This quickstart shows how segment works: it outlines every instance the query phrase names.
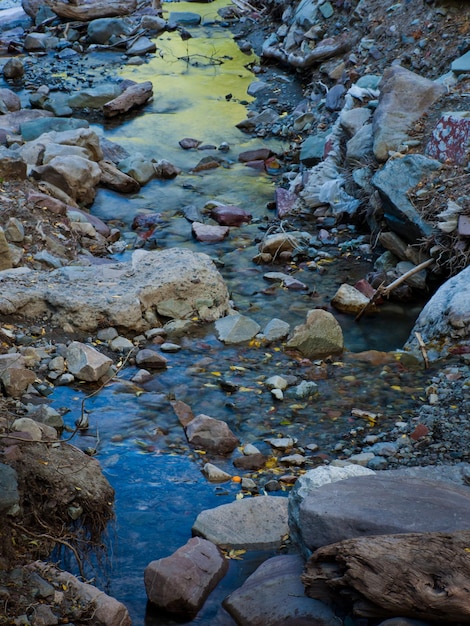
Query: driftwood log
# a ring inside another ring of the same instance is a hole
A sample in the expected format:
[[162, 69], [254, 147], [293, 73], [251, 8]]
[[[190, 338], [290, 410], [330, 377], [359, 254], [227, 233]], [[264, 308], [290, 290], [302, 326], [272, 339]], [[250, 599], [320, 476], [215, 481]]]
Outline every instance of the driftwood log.
[[124, 92], [103, 106], [103, 113], [105, 117], [113, 117], [124, 113], [135, 107], [141, 106], [153, 96], [153, 86], [150, 80], [132, 85], [123, 91]]
[[470, 530], [451, 533], [416, 533], [360, 537], [340, 542], [317, 549], [307, 563], [302, 578], [306, 593], [310, 597], [329, 603], [338, 603], [338, 599], [352, 607], [356, 615], [367, 617], [401, 616], [448, 624], [457, 622], [470, 623]]
[[137, 6], [137, 0], [45, 0], [45, 4], [57, 15], [62, 18], [83, 21], [88, 21], [103, 17], [110, 17], [127, 15], [135, 11]]

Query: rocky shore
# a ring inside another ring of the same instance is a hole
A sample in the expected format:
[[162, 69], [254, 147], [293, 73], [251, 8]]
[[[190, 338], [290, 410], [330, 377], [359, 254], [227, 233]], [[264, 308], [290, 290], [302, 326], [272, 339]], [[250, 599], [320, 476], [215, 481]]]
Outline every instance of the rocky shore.
[[[187, 544], [170, 557], [149, 562], [144, 581], [151, 604], [180, 618], [193, 619], [227, 571], [227, 560], [247, 550], [269, 549], [277, 552], [223, 602], [217, 624], [258, 625], [317, 623], [323, 625], [468, 623], [464, 565], [460, 585], [450, 579], [451, 558], [436, 561], [434, 570], [403, 561], [403, 572], [452, 599], [452, 608], [430, 602], [424, 592], [394, 604], [382, 578], [366, 589], [343, 571], [334, 581], [344, 554], [356, 556], [356, 538], [418, 534], [411, 541], [464, 541], [470, 504], [468, 434], [470, 367], [470, 213], [468, 171], [470, 132], [466, 99], [470, 77], [468, 10], [464, 3], [429, 1], [412, 5], [364, 1], [237, 2], [220, 10], [220, 20], [234, 32], [241, 49], [260, 54], [249, 93], [256, 98], [238, 128], [248, 135], [281, 138], [289, 147], [282, 155], [266, 150], [240, 153], [239, 161], [266, 172], [281, 171], [275, 193], [275, 216], [256, 245], [252, 264], [266, 266], [266, 279], [294, 291], [304, 289], [298, 267], [319, 271], [332, 250], [375, 257], [374, 271], [355, 284], [342, 283], [328, 310], [314, 307], [295, 329], [277, 317], [262, 329], [255, 319], [239, 312], [216, 263], [206, 254], [182, 249], [152, 250], [149, 237], [157, 223], [141, 219], [130, 234], [89, 214], [99, 185], [131, 195], [153, 179], [172, 180], [182, 173], [172, 162], [133, 155], [91, 130], [89, 120], [101, 122], [141, 109], [154, 96], [151, 82], [99, 81], [86, 53], [105, 50], [111, 65], [146, 63], [162, 33], [177, 30], [184, 39], [199, 22], [197, 13], [162, 13], [159, 6], [122, 0], [80, 3], [24, 0], [0, 12], [1, 69], [6, 86], [0, 89], [0, 377], [2, 388], [0, 426], [0, 599], [6, 608], [0, 624], [131, 624], [126, 607], [90, 585], [44, 562], [57, 545], [72, 552], [80, 565], [86, 550], [99, 550], [101, 534], [113, 516], [113, 489], [102, 474], [93, 449], [83, 452], [74, 446], [74, 435], [87, 427], [85, 410], [68, 435], [62, 415], [49, 407], [47, 398], [58, 385], [89, 385], [93, 394], [130, 362], [138, 369], [132, 381], [139, 385], [168, 366], [168, 356], [179, 349], [177, 336], [212, 322], [219, 340], [227, 345], [277, 345], [310, 370], [311, 378], [292, 377], [281, 371], [264, 382], [274, 401], [316, 394], [313, 374], [344, 354], [344, 339], [334, 312], [364, 317], [390, 298], [402, 302], [433, 295], [419, 317], [402, 352], [358, 356], [430, 372], [417, 413], [382, 427], [380, 413], [362, 410], [329, 457], [316, 457], [316, 469], [303, 471], [307, 453], [292, 437], [270, 441], [273, 457], [282, 459], [289, 498], [277, 497], [252, 479], [253, 472], [269, 464], [268, 455], [247, 443], [222, 420], [204, 414], [194, 415], [190, 406], [175, 399], [172, 405], [190, 445], [209, 454], [202, 473], [213, 483], [233, 480], [216, 460], [243, 449], [234, 462], [243, 498], [199, 514]], [[186, 214], [194, 238], [201, 242], [220, 242], [253, 217], [242, 208], [207, 202], [204, 214]], [[302, 86], [302, 100], [295, 100], [295, 89], [277, 89], [277, 64]], [[199, 172], [221, 166], [225, 149], [221, 144], [198, 163]], [[352, 241], [342, 235], [348, 224], [366, 233]], [[117, 263], [112, 254], [134, 247], [130, 260]], [[182, 149], [198, 150], [197, 140], [182, 139]], [[315, 233], [305, 227], [306, 217], [315, 219]], [[15, 93], [27, 90], [29, 105]]]

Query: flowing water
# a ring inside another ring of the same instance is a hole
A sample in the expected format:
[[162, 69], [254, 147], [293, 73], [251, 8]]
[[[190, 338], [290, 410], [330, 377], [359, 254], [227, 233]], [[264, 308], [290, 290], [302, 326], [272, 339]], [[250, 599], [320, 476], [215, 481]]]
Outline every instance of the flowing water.
[[[270, 454], [265, 438], [283, 435], [297, 438], [301, 447], [316, 443], [320, 453], [330, 457], [336, 443], [353, 428], [364, 435], [369, 425], [351, 417], [352, 407], [382, 413], [383, 424], [406, 419], [422, 391], [420, 376], [393, 358], [374, 365], [356, 358], [354, 353], [372, 349], [387, 351], [401, 348], [419, 310], [388, 305], [378, 315], [357, 324], [347, 316], [336, 314], [345, 334], [346, 358], [323, 365], [307, 365], [284, 352], [281, 344], [225, 346], [217, 340], [211, 324], [175, 338], [182, 350], [169, 356], [169, 368], [156, 374], [147, 384], [138, 387], [129, 380], [137, 369], [125, 366], [114, 381], [85, 402], [91, 429], [76, 437], [76, 446], [96, 448], [104, 471], [116, 491], [116, 522], [110, 530], [108, 563], [98, 582], [128, 606], [135, 625], [173, 624], [172, 619], [147, 607], [142, 571], [150, 561], [170, 555], [191, 537], [191, 527], [199, 511], [232, 501], [240, 491], [239, 483], [209, 484], [200, 471], [207, 459], [233, 475], [232, 459], [212, 458], [190, 448], [169, 401], [180, 399], [191, 405], [195, 414], [204, 413], [226, 421], [244, 444], [251, 442]], [[157, 52], [146, 65], [124, 67], [121, 76], [138, 81], [152, 80], [156, 97], [142, 111], [95, 130], [133, 152], [155, 159], [166, 158], [184, 171], [172, 181], [153, 180], [130, 198], [101, 189], [91, 212], [121, 227], [131, 247], [136, 236], [130, 229], [136, 213], [159, 214], [156, 247], [184, 246], [211, 255], [227, 282], [236, 308], [262, 325], [277, 316], [294, 325], [302, 322], [310, 308], [327, 305], [341, 282], [353, 282], [370, 269], [369, 261], [352, 253], [341, 255], [338, 245], [325, 248], [337, 258], [324, 265], [324, 273], [311, 270], [307, 264], [290, 267], [309, 289], [296, 292], [266, 283], [262, 274], [277, 268], [256, 266], [251, 260], [273, 214], [266, 205], [273, 200], [276, 177], [246, 167], [236, 161], [239, 151], [266, 146], [281, 154], [289, 147], [278, 140], [254, 138], [237, 130], [234, 125], [246, 117], [249, 100], [245, 90], [254, 77], [247, 67], [256, 58], [241, 52], [226, 27], [216, 20], [218, 8], [227, 4], [222, 0], [207, 4], [182, 3], [164, 4], [165, 12], [197, 11], [203, 15], [203, 26], [191, 29], [192, 38], [184, 41], [177, 31], [156, 38]], [[180, 214], [183, 206], [194, 205], [201, 210], [209, 199], [242, 206], [255, 216], [252, 224], [232, 229], [229, 239], [218, 245], [204, 245], [192, 239], [190, 223]], [[244, 579], [267, 554], [251, 553], [230, 562], [229, 572], [193, 623], [219, 625], [232, 623], [219, 607], [221, 600]], [[262, 382], [274, 373], [316, 380], [319, 394], [305, 400], [287, 394], [283, 402], [275, 402]], [[189, 136], [216, 147], [226, 141], [230, 146], [224, 167], [197, 174], [190, 172], [204, 155], [221, 153], [215, 149], [183, 151], [177, 142]], [[56, 388], [53, 406], [69, 408], [66, 420], [71, 427], [79, 416], [86, 389]], [[272, 468], [254, 476], [261, 489], [271, 476], [291, 470]], [[341, 242], [358, 235], [345, 227], [336, 234]], [[314, 232], [315, 226], [305, 219], [301, 227]], [[307, 469], [320, 462], [312, 452]], [[234, 384], [230, 393], [222, 382]], [[283, 490], [275, 494], [282, 498], [289, 492]], [[117, 258], [127, 258], [129, 250]]]

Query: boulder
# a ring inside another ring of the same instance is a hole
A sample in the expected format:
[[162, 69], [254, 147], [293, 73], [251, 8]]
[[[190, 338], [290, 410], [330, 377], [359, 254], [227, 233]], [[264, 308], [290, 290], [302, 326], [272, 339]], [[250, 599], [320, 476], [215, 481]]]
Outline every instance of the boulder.
[[294, 252], [295, 250], [302, 249], [307, 246], [311, 237], [309, 233], [296, 231], [292, 231], [290, 232], [274, 234], [266, 236], [259, 245], [259, 249], [260, 253], [267, 253], [271, 255], [274, 261], [283, 252]]
[[410, 350], [419, 356], [421, 354], [417, 338], [415, 333], [419, 332], [426, 348], [428, 358], [432, 361], [442, 358], [452, 353], [467, 349], [470, 344], [470, 267], [467, 267], [458, 274], [452, 277], [442, 285], [423, 308], [412, 330], [405, 346], [405, 350]]
[[17, 94], [11, 90], [7, 88], [0, 88], [0, 114], [5, 114], [9, 112], [18, 111], [21, 109], [21, 101]]
[[446, 89], [443, 85], [420, 76], [399, 65], [393, 65], [385, 70], [380, 86], [380, 97], [379, 104], [373, 116], [373, 148], [375, 157], [380, 161], [387, 161], [390, 151], [399, 151], [409, 137], [408, 133], [415, 123], [431, 108], [432, 104], [444, 94]]
[[66, 353], [67, 364], [69, 372], [73, 374], [77, 379], [90, 382], [95, 382], [102, 378], [108, 371], [112, 363], [111, 359], [103, 355], [95, 349], [87, 345], [77, 341], [73, 341], [68, 347]]
[[228, 454], [234, 450], [240, 442], [224, 421], [213, 418], [203, 414], [199, 414], [185, 426], [185, 430], [188, 441], [194, 446], [218, 454]]
[[441, 164], [437, 161], [418, 154], [411, 154], [399, 159], [389, 159], [385, 166], [374, 175], [371, 181], [374, 187], [379, 191], [384, 207], [384, 216], [391, 230], [403, 238], [406, 242], [413, 243], [417, 240], [431, 235], [433, 228], [431, 224], [421, 217], [408, 197], [408, 192], [417, 186], [420, 181], [428, 174], [440, 168]]
[[[300, 506], [304, 499], [309, 496], [315, 497], [314, 493], [321, 486], [358, 476], [374, 475], [373, 471], [367, 468], [357, 465], [350, 464], [343, 467], [327, 466], [325, 467], [321, 466], [308, 471], [298, 478], [294, 486], [289, 494], [288, 503], [288, 519], [291, 538], [295, 544], [302, 547], [299, 511]], [[303, 554], [306, 558], [310, 555], [308, 550]]]
[[3, 146], [0, 146], [0, 180], [10, 181], [11, 180], [25, 180], [27, 176], [27, 167], [26, 163], [18, 152], [19, 151], [12, 150]]
[[223, 606], [234, 619], [238, 626], [263, 626], [270, 625], [299, 626], [310, 624], [317, 626], [341, 626], [342, 620], [334, 615], [334, 611], [321, 602], [308, 598], [305, 594], [301, 579], [304, 563], [303, 559], [297, 555], [283, 555], [268, 559], [251, 574], [240, 588], [231, 593], [223, 602]]
[[342, 354], [344, 347], [343, 334], [340, 326], [332, 314], [321, 309], [315, 309], [308, 312], [305, 323], [295, 327], [290, 337], [287, 342], [286, 347], [300, 351], [304, 356], [310, 359], [322, 358], [331, 355]]
[[[107, 84], [99, 85], [92, 88], [84, 89], [72, 94], [68, 99], [68, 105], [73, 108], [87, 108], [100, 109], [105, 104], [117, 96], [121, 93], [121, 89], [118, 85], [105, 83]], [[108, 21], [104, 19], [102, 20], [96, 20], [89, 25], [99, 21]]]
[[288, 533], [287, 516], [287, 499], [283, 497], [271, 496], [260, 496], [256, 497], [245, 498], [207, 510], [202, 511], [197, 517], [192, 528], [193, 534], [204, 537], [218, 545], [234, 549], [258, 550], [275, 548], [279, 548], [282, 542], [282, 538]]
[[153, 164], [150, 160], [146, 159], [143, 155], [137, 153], [126, 158], [118, 163], [118, 169], [125, 174], [135, 179], [140, 185], [144, 185], [150, 181], [155, 176], [155, 172]]
[[139, 350], [136, 356], [136, 364], [140, 367], [148, 369], [161, 369], [166, 368], [168, 360], [164, 356], [149, 348], [140, 350]]
[[0, 275], [0, 314], [19, 313], [27, 319], [45, 315], [52, 323], [64, 328], [91, 331], [95, 330], [106, 320], [108, 326], [139, 331], [155, 326], [155, 312], [159, 303], [175, 297], [188, 303], [194, 313], [202, 322], [211, 322], [228, 312], [229, 306], [229, 296], [226, 285], [211, 259], [206, 255], [182, 249], [169, 249], [162, 251], [136, 251], [129, 262], [91, 266], [67, 266], [50, 272], [32, 271], [23, 272], [20, 276]]
[[253, 216], [250, 214], [241, 207], [229, 205], [220, 205], [211, 209], [210, 214], [211, 218], [215, 220], [219, 225], [226, 226], [240, 226], [244, 223], [249, 223]]
[[107, 44], [112, 37], [123, 35], [128, 35], [132, 29], [131, 25], [125, 19], [113, 17], [109, 18], [104, 17], [95, 19], [89, 22], [87, 29], [87, 34], [88, 38], [92, 43], [99, 44]]
[[89, 124], [87, 120], [81, 120], [74, 118], [68, 118], [49, 116], [51, 117], [42, 117], [37, 119], [33, 119], [22, 122], [19, 126], [19, 130], [24, 140], [29, 142], [39, 137], [44, 133], [73, 131], [82, 128], [88, 128]]
[[299, 523], [301, 547], [304, 554], [326, 545], [335, 543], [350, 538], [371, 535], [399, 534], [413, 532], [450, 532], [467, 529], [470, 512], [470, 492], [469, 488], [438, 481], [430, 481], [404, 477], [386, 476], [377, 475], [371, 476], [361, 476], [321, 486], [304, 498], [299, 507]]
[[101, 177], [101, 170], [96, 162], [78, 156], [64, 156], [53, 158], [47, 165], [34, 167], [31, 171], [32, 177], [37, 180], [46, 182], [57, 187], [71, 197], [74, 201], [83, 203], [89, 206], [93, 201], [96, 194], [96, 188], [100, 181]]
[[195, 536], [174, 553], [168, 557], [153, 561], [145, 568], [144, 577], [146, 591], [149, 601], [159, 608], [176, 615], [190, 619], [194, 618], [204, 603], [210, 593], [224, 576], [228, 568], [228, 562], [217, 547], [211, 542]]

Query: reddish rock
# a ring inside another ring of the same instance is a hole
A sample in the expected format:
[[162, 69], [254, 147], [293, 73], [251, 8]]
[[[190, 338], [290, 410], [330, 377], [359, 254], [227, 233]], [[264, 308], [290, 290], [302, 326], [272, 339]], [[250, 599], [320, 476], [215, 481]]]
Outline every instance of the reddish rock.
[[170, 556], [151, 562], [145, 569], [144, 578], [147, 595], [150, 602], [167, 611], [178, 615], [193, 618], [201, 608], [210, 593], [224, 576], [228, 568], [228, 562], [217, 547], [212, 542], [195, 536]]
[[245, 151], [239, 154], [238, 160], [243, 163], [247, 163], [253, 161], [265, 161], [273, 154], [271, 150], [267, 148], [260, 148], [257, 149]]
[[234, 467], [238, 469], [257, 471], [263, 467], [267, 459], [267, 457], [261, 453], [252, 454], [235, 458], [233, 462]]
[[171, 403], [173, 409], [180, 423], [185, 428], [189, 422], [194, 419], [194, 415], [192, 410], [190, 406], [185, 403], [185, 402], [177, 400], [172, 402]]
[[374, 295], [376, 291], [369, 282], [365, 279], [362, 279], [355, 283], [354, 287], [361, 293], [368, 298], [371, 299]]
[[46, 194], [38, 192], [32, 192], [28, 194], [28, 201], [33, 203], [35, 207], [47, 209], [53, 213], [59, 215], [65, 215], [68, 205], [61, 201]]
[[265, 169], [265, 162], [262, 160], [254, 160], [245, 163], [246, 166], [259, 171], [264, 171]]
[[449, 161], [461, 165], [467, 164], [468, 158], [468, 151], [470, 144], [470, 118], [461, 116], [458, 112], [443, 115], [440, 119], [426, 148], [426, 154], [442, 162]]
[[185, 430], [188, 440], [192, 445], [217, 454], [227, 454], [233, 451], [240, 442], [224, 421], [215, 419], [203, 414], [199, 414], [187, 425]]
[[219, 225], [228, 226], [239, 226], [245, 223], [249, 223], [253, 216], [239, 206], [225, 205], [223, 206], [218, 206], [212, 209], [210, 215]]
[[143, 230], [154, 229], [157, 224], [161, 222], [161, 213], [137, 213], [134, 218], [132, 222], [132, 230]]
[[418, 424], [414, 430], [410, 435], [411, 439], [415, 440], [416, 441], [423, 437], [427, 436], [429, 433], [429, 429], [423, 424]]
[[297, 195], [285, 189], [278, 187], [275, 191], [275, 195], [276, 209], [277, 215], [281, 220], [292, 214], [295, 204], [297, 200]]
[[220, 226], [207, 225], [200, 222], [193, 222], [192, 227], [192, 232], [196, 239], [201, 242], [210, 243], [214, 243], [219, 242], [226, 238], [229, 233], [229, 227], [225, 226]]

